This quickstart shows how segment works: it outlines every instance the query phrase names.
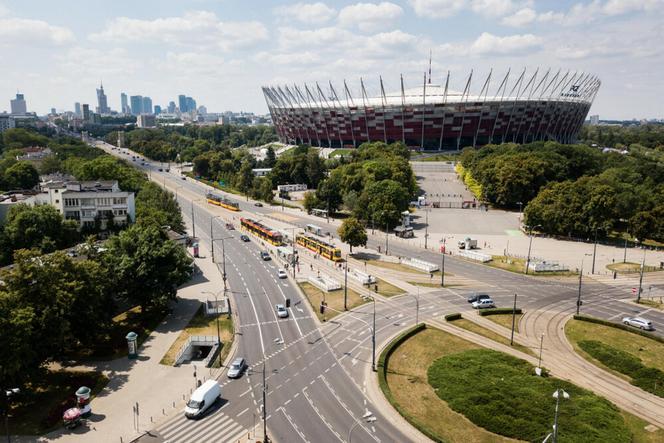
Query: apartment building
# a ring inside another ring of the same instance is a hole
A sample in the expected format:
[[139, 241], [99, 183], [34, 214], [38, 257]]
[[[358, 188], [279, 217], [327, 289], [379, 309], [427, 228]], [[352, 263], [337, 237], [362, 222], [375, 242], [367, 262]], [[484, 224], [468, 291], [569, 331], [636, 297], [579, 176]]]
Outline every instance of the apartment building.
[[50, 182], [42, 184], [42, 189], [45, 193], [42, 198], [47, 202], [58, 209], [65, 219], [76, 220], [83, 227], [93, 227], [98, 219], [101, 223], [101, 228], [105, 230], [108, 220], [112, 219], [116, 225], [127, 224], [135, 219], [135, 211], [134, 192], [121, 191], [117, 181], [103, 181], [78, 181]]

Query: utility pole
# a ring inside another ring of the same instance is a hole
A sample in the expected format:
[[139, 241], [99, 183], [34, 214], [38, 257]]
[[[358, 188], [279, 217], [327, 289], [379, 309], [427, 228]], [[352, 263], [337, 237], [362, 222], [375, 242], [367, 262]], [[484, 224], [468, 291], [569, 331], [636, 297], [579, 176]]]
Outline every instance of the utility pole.
[[425, 250], [428, 249], [428, 209], [425, 209], [426, 216], [425, 221]]
[[297, 256], [297, 245], [295, 231], [296, 228], [291, 228], [292, 232], [293, 232], [292, 239], [293, 253], [292, 260], [292, 264], [293, 278], [295, 278], [296, 274], [296, 266], [298, 257]]
[[516, 292], [514, 295], [514, 299], [512, 317], [512, 326], [511, 331], [510, 346], [513, 346], [513, 342], [515, 326], [516, 304], [517, 306], [517, 295]]
[[194, 239], [196, 236], [195, 231], [195, 227], [194, 208], [194, 202], [192, 199], [191, 204], [191, 210], [192, 228], [192, 235]]
[[214, 242], [213, 229], [213, 225], [214, 219], [218, 216], [212, 216], [210, 220], [210, 234], [211, 250], [212, 262], [215, 263], [214, 252]]
[[642, 290], [643, 274], [644, 276], [645, 261], [646, 251], [644, 247], [644, 252], [641, 267], [640, 277], [639, 282], [639, 286], [638, 290], [636, 303], [640, 303], [640, 301]]
[[222, 266], [222, 273], [224, 288], [224, 294], [227, 289], [227, 280], [226, 267], [225, 248], [225, 244], [224, 239], [221, 239], [222, 243], [222, 261], [223, 259]]
[[627, 245], [627, 238], [625, 238], [624, 246], [624, 250], [623, 263], [626, 263], [626, 259]]
[[373, 316], [372, 339], [372, 369], [375, 373], [377, 369], [376, 366], [376, 302], [375, 297], [372, 297], [373, 305]]
[[598, 232], [597, 227], [595, 227], [595, 240], [594, 244], [593, 255], [592, 268], [591, 272], [594, 276], [595, 264], [596, 250], [597, 246], [597, 242]]
[[582, 283], [583, 269], [583, 261], [582, 263], [579, 278], [579, 283], [577, 299], [576, 308], [576, 315], [579, 315], [580, 311], [581, 301]]
[[530, 230], [530, 238], [528, 252], [527, 260], [526, 265], [525, 274], [528, 275], [530, 260], [531, 251], [532, 243], [532, 230]]
[[348, 264], [348, 253], [346, 253], [345, 267], [344, 278], [344, 311], [347, 311], [347, 288]]
[[267, 415], [266, 410], [266, 399], [267, 387], [266, 383], [265, 362], [263, 365], [263, 430], [264, 436], [263, 441], [264, 443], [268, 443], [267, 429], [266, 420]]
[[446, 250], [444, 250], [442, 256], [441, 278], [441, 287], [444, 287], [444, 283], [445, 267], [445, 260]]

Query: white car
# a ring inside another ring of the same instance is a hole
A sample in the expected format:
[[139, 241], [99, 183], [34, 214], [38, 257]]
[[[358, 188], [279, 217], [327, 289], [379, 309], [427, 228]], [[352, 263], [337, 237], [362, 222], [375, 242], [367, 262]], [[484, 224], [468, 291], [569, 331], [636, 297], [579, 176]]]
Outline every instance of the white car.
[[495, 308], [495, 305], [492, 299], [488, 298], [489, 299], [483, 299], [472, 303], [472, 307], [475, 309], [494, 308]]
[[278, 278], [283, 279], [287, 278], [287, 274], [285, 270], [283, 269], [278, 269], [277, 274], [278, 272]]
[[642, 330], [646, 330], [650, 331], [654, 330], [652, 322], [643, 318], [639, 317], [623, 317], [622, 322], [626, 325], [638, 328]]
[[230, 366], [227, 373], [228, 378], [239, 378], [242, 374], [246, 366], [245, 358], [240, 357], [236, 357], [233, 361]]
[[289, 314], [288, 315], [288, 311], [286, 308], [283, 304], [277, 304], [276, 307], [276, 311], [279, 318], [287, 318]]

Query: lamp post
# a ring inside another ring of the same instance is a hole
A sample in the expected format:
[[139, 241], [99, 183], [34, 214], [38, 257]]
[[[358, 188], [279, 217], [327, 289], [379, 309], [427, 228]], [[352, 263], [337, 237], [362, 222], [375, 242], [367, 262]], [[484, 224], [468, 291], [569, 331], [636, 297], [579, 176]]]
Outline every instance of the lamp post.
[[[625, 238], [624, 246], [624, 250], [623, 263], [626, 263], [626, 259], [627, 245], [628, 239], [629, 238]], [[628, 233], [628, 237], [629, 237], [629, 231]]]
[[521, 221], [522, 215], [522, 204], [523, 204], [520, 200], [519, 202], [515, 202], [519, 205], [519, 221]]
[[534, 226], [530, 226], [529, 229], [529, 234], [530, 238], [529, 243], [528, 254], [527, 258], [525, 274], [528, 275], [530, 261], [531, 255], [531, 250], [533, 237], [532, 234], [533, 229], [540, 227], [542, 226], [540, 225], [536, 225]]
[[[202, 294], [209, 294], [214, 296], [215, 300], [216, 321], [217, 333], [217, 342], [219, 351], [219, 367], [223, 366], [222, 365], [221, 356], [221, 349], [219, 349], [221, 347], [220, 332], [219, 318], [218, 293], [219, 291], [214, 293], [209, 291], [203, 291]], [[225, 288], [223, 291], [225, 292]]]
[[177, 187], [176, 185], [174, 192], [175, 190], [175, 197], [177, 203], [178, 200], [178, 189], [179, 189], [183, 187], [182, 185], [178, 185]]
[[[362, 423], [358, 420], [356, 420], [350, 428], [348, 434], [347, 442], [350, 443], [352, 442], [352, 433], [355, 428]], [[363, 417], [367, 423], [372, 423], [376, 421], [376, 418], [372, 413], [367, 410], [366, 414]]]
[[513, 341], [515, 326], [516, 304], [517, 306], [517, 293], [514, 294], [514, 299], [512, 317], [512, 326], [511, 331], [510, 346], [513, 346]]
[[561, 388], [558, 388], [553, 394], [553, 396], [556, 400], [555, 412], [554, 416], [553, 435], [553, 443], [557, 443], [558, 439], [558, 423], [559, 407], [560, 397], [563, 397], [563, 399], [569, 399], [570, 397], [568, 393]]
[[592, 254], [588, 253], [584, 255], [582, 259], [579, 277], [579, 283], [577, 299], [576, 308], [576, 315], [579, 315], [580, 311], [581, 301], [582, 283], [583, 269], [583, 264], [585, 256], [590, 256]]
[[542, 355], [543, 345], [544, 333], [541, 334], [540, 342], [540, 346], [538, 362], [538, 368], [541, 368]]
[[416, 302], [416, 321], [415, 325], [419, 324], [419, 284], [417, 287], [417, 295], [413, 294], [407, 294], [414, 297]]
[[376, 302], [375, 297], [372, 297], [373, 305], [373, 315], [372, 338], [372, 369], [375, 373], [376, 369]]
[[292, 227], [294, 228], [289, 228], [291, 229], [293, 233], [292, 238], [293, 254], [292, 259], [292, 263], [293, 278], [295, 278], [296, 274], [296, 267], [297, 247], [296, 237], [295, 230], [298, 228]]
[[641, 267], [637, 297], [636, 301], [637, 305], [640, 301], [642, 290], [643, 277], [644, 273], [645, 264], [646, 250], [644, 246], [644, 252]]
[[8, 421], [9, 419], [9, 410], [10, 398], [19, 393], [21, 389], [17, 388], [13, 388], [11, 389], [5, 390], [4, 395], [5, 393], [5, 427], [7, 443], [11, 443]]
[[598, 236], [598, 230], [596, 226], [595, 229], [595, 238], [593, 252], [592, 268], [591, 272], [594, 276], [595, 264], [596, 252]]
[[347, 311], [347, 285], [348, 279], [347, 281], [348, 273], [348, 253], [346, 253], [346, 257], [344, 267], [344, 311]]
[[211, 216], [210, 221], [210, 234], [211, 250], [212, 262], [215, 263], [214, 250], [214, 245], [213, 226], [214, 219], [219, 218], [221, 217], [217, 215], [218, 216]]
[[389, 226], [388, 222], [386, 222], [385, 233], [386, 236], [385, 241], [385, 254], [388, 255], [389, 255], [389, 248], [388, 250], [389, 242]]
[[427, 249], [428, 243], [428, 209], [425, 208], [426, 217], [425, 220], [425, 246], [425, 250]]

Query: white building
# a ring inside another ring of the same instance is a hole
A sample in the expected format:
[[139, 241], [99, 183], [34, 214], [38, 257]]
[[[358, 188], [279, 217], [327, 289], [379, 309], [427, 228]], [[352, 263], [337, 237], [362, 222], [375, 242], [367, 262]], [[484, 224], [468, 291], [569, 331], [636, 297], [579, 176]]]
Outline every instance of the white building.
[[289, 192], [306, 191], [308, 188], [307, 184], [287, 184], [283, 185], [278, 185], [277, 188], [278, 192]]
[[272, 168], [255, 168], [251, 170], [255, 177], [262, 177], [266, 176], [271, 172]]
[[147, 114], [142, 114], [137, 116], [137, 126], [140, 128], [151, 128], [156, 127], [156, 119], [155, 115]]
[[135, 219], [135, 212], [134, 193], [119, 190], [118, 181], [91, 181], [87, 182], [70, 181], [66, 182], [51, 182], [42, 185], [42, 189], [47, 195], [42, 196], [45, 201], [58, 209], [65, 219], [78, 221], [81, 227], [93, 227], [98, 218], [101, 222], [101, 229], [106, 228], [106, 220], [112, 218], [115, 224], [119, 225], [126, 224]]
[[12, 115], [10, 114], [4, 113], [0, 113], [0, 132], [2, 132], [8, 129], [14, 128], [15, 126], [15, 121]]

